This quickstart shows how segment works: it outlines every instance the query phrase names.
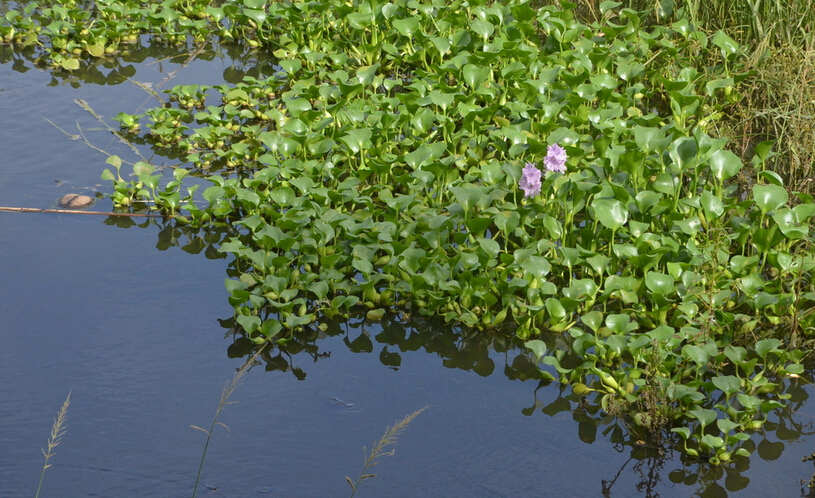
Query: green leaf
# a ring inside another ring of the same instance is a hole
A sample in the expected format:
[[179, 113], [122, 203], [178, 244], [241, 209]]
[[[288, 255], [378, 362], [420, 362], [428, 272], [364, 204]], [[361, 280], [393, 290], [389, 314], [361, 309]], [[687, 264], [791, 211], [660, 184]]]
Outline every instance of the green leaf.
[[708, 190], [704, 190], [701, 195], [701, 202], [706, 218], [710, 221], [718, 219], [724, 212], [724, 206], [722, 202], [718, 197]]
[[740, 45], [723, 31], [719, 30], [712, 36], [712, 43], [721, 49], [722, 54], [726, 59], [730, 59], [740, 50]]
[[462, 70], [463, 80], [472, 88], [476, 88], [480, 86], [482, 82], [483, 82], [489, 78], [491, 71], [490, 67], [486, 66], [477, 66], [473, 64], [466, 64]]
[[709, 163], [710, 168], [714, 176], [720, 183], [736, 175], [741, 169], [743, 165], [739, 157], [729, 150], [720, 149], [714, 152], [711, 157]]
[[564, 321], [567, 315], [567, 313], [560, 301], [554, 298], [547, 298], [545, 302], [545, 306], [552, 320], [551, 320], [553, 324], [559, 323]]
[[755, 349], [756, 353], [762, 360], [762, 361], [766, 361], [766, 357], [769, 352], [776, 350], [780, 347], [782, 343], [779, 339], [774, 338], [770, 338], [757, 341], [755, 345]]
[[486, 21], [479, 19], [475, 19], [470, 23], [470, 28], [485, 40], [490, 37], [493, 33], [495, 28], [492, 24]]
[[141, 161], [139, 161], [133, 165], [133, 171], [136, 176], [140, 177], [149, 175], [153, 173], [155, 169], [151, 164]]
[[298, 59], [291, 59], [289, 60], [282, 60], [277, 63], [283, 68], [284, 72], [285, 71], [291, 75], [296, 74], [302, 67], [302, 62]]
[[457, 187], [450, 187], [450, 191], [452, 191], [457, 201], [462, 207], [466, 213], [469, 213], [484, 194], [480, 188], [472, 186], [465, 186], [461, 187], [455, 186]]
[[598, 329], [599, 329], [603, 322], [603, 316], [602, 312], [594, 310], [581, 316], [581, 321], [589, 327], [592, 331], [596, 333]]
[[422, 108], [412, 115], [410, 122], [416, 130], [422, 134], [425, 134], [429, 132], [435, 123], [436, 117], [435, 113], [426, 108]]
[[252, 315], [249, 316], [240, 314], [235, 317], [235, 319], [244, 330], [249, 336], [260, 329], [261, 321], [259, 317]]
[[289, 187], [278, 187], [269, 194], [272, 200], [281, 206], [286, 207], [290, 206], [293, 202], [296, 197], [294, 190]]
[[698, 420], [702, 427], [702, 431], [706, 427], [712, 424], [716, 421], [717, 417], [717, 413], [715, 410], [707, 409], [696, 406], [689, 410], [689, 415]]
[[700, 366], [706, 366], [710, 357], [710, 356], [706, 349], [696, 345], [685, 345], [682, 349], [682, 354], [693, 361]]
[[216, 186], [211, 186], [204, 190], [203, 196], [210, 204], [214, 204], [219, 200], [225, 198], [225, 191], [222, 187]]
[[662, 273], [653, 271], [649, 271], [646, 275], [645, 280], [646, 286], [652, 293], [666, 295], [673, 293], [674, 289], [674, 279], [669, 275]]
[[491, 239], [483, 238], [479, 238], [478, 241], [479, 245], [485, 252], [489, 258], [496, 258], [500, 250], [500, 246], [495, 240]]
[[637, 328], [637, 323], [631, 323], [631, 317], [627, 314], [609, 314], [605, 320], [606, 327], [616, 334], [625, 334]]
[[681, 137], [669, 145], [668, 150], [669, 156], [675, 165], [681, 170], [685, 170], [696, 166], [696, 160], [698, 149], [696, 139], [689, 137]]
[[350, 150], [355, 154], [359, 154], [366, 146], [366, 144], [370, 141], [372, 134], [372, 130], [369, 128], [361, 128], [348, 131], [344, 136], [340, 137], [340, 140], [347, 145]]
[[725, 393], [728, 397], [740, 391], [742, 387], [741, 384], [741, 380], [737, 377], [730, 375], [718, 376], [712, 378], [711, 380], [715, 387]]
[[671, 428], [671, 432], [679, 434], [684, 440], [686, 440], [690, 437], [691, 433], [690, 429], [686, 427], [673, 427], [675, 428]]
[[75, 70], [79, 69], [80, 65], [80, 60], [72, 58], [68, 58], [63, 60], [60, 64], [63, 69], [70, 70]]
[[260, 331], [262, 335], [266, 337], [266, 339], [271, 339], [278, 335], [283, 328], [282, 324], [276, 319], [267, 318], [267, 319], [263, 321]]
[[410, 17], [403, 19], [398, 19], [393, 21], [393, 27], [397, 29], [398, 32], [404, 36], [409, 37], [413, 37], [414, 34], [420, 30], [420, 25], [418, 19], [414, 17]]
[[618, 199], [599, 198], [595, 198], [592, 203], [592, 207], [594, 211], [594, 217], [599, 220], [602, 225], [611, 230], [616, 230], [624, 226], [628, 219], [628, 210]]
[[546, 355], [547, 349], [547, 345], [541, 340], [536, 339], [525, 342], [525, 347], [532, 351], [535, 355], [538, 361]]
[[377, 72], [381, 65], [380, 63], [376, 63], [370, 66], [363, 66], [358, 69], [356, 76], [360, 83], [367, 86], [373, 84], [374, 81], [377, 74]]
[[399, 9], [398, 5], [392, 3], [388, 3], [382, 6], [382, 14], [385, 19], [390, 19]]
[[755, 201], [762, 213], [766, 213], [777, 209], [784, 205], [786, 205], [789, 199], [789, 194], [785, 188], [775, 185], [759, 185], [757, 184], [753, 186], [753, 197]]
[[644, 152], [649, 153], [664, 150], [670, 142], [670, 139], [663, 130], [655, 127], [634, 126], [634, 137], [638, 147]]
[[705, 446], [711, 449], [714, 449], [723, 447], [725, 443], [723, 438], [719, 436], [715, 436], [708, 434], [702, 436], [700, 443]]
[[532, 255], [519, 264], [527, 272], [535, 276], [537, 279], [542, 280], [548, 275], [551, 270], [551, 266], [548, 260], [542, 256]]

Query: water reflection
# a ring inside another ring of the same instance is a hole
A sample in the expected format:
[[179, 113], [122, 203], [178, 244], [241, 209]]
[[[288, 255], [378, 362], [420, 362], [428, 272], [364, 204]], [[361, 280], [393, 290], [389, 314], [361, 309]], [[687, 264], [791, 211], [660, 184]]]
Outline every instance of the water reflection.
[[[750, 458], [737, 457], [728, 465], [713, 465], [699, 459], [686, 457], [680, 450], [683, 441], [667, 432], [662, 441], [649, 441], [649, 435], [638, 432], [622, 418], [609, 415], [602, 409], [599, 396], [578, 396], [568, 387], [554, 382], [536, 381], [536, 369], [531, 354], [510, 337], [498, 334], [464, 330], [433, 321], [405, 323], [386, 318], [381, 324], [370, 323], [360, 317], [341, 323], [333, 323], [324, 331], [308, 327], [284, 344], [263, 354], [267, 370], [292, 373], [298, 379], [306, 379], [308, 363], [331, 360], [331, 351], [321, 351], [321, 340], [339, 335], [349, 352], [378, 354], [382, 365], [395, 370], [400, 365], [400, 352], [421, 350], [438, 356], [445, 367], [471, 371], [483, 376], [496, 373], [495, 356], [504, 358], [503, 373], [508, 379], [535, 382], [532, 392], [533, 403], [520, 411], [523, 415], [562, 419], [559, 414], [570, 414], [579, 439], [585, 444], [606, 444], [627, 458], [615, 474], [602, 477], [602, 497], [629, 496], [630, 489], [617, 489], [622, 475], [627, 487], [633, 478], [635, 490], [643, 496], [654, 498], [666, 495], [666, 488], [685, 487], [688, 495], [703, 497], [726, 497], [745, 490], [751, 482], [749, 474], [752, 458], [770, 462], [778, 460], [789, 443], [802, 442], [813, 435], [813, 420], [797, 415], [808, 399], [807, 392], [798, 380], [786, 381], [783, 394], [790, 397], [790, 405], [773, 413], [762, 431], [746, 442], [745, 447], [754, 455]], [[229, 356], [242, 357], [249, 355], [257, 346], [240, 334], [240, 329], [227, 319], [221, 322], [236, 339], [229, 348]]]
[[[245, 44], [236, 42], [222, 44], [209, 41], [199, 46], [189, 41], [185, 47], [170, 46], [145, 36], [138, 42], [128, 46], [116, 57], [93, 58], [89, 57], [82, 60], [78, 69], [71, 71], [60, 69], [49, 69], [41, 58], [40, 50], [34, 45], [20, 49], [9, 45], [0, 44], [0, 64], [11, 64], [12, 71], [24, 73], [32, 69], [48, 69], [52, 77], [50, 86], [69, 85], [75, 88], [87, 84], [112, 86], [125, 83], [136, 75], [138, 65], [149, 64], [165, 64], [182, 65], [191, 61], [191, 56], [200, 61], [229, 60], [230, 64], [223, 70], [221, 76], [224, 82], [234, 84], [241, 82], [247, 76], [261, 78], [272, 76], [277, 72], [276, 61], [268, 52], [255, 50]], [[156, 87], [166, 83], [174, 76], [171, 72], [162, 70], [169, 73], [164, 81], [156, 83]]]

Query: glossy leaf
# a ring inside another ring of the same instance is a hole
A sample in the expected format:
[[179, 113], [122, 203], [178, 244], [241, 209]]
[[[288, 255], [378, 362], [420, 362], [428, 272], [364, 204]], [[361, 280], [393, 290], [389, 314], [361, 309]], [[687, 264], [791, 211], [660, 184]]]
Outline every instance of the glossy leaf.
[[628, 219], [628, 211], [624, 205], [616, 199], [597, 198], [592, 202], [592, 207], [594, 211], [594, 217], [599, 220], [602, 225], [609, 229], [616, 230], [624, 226]]

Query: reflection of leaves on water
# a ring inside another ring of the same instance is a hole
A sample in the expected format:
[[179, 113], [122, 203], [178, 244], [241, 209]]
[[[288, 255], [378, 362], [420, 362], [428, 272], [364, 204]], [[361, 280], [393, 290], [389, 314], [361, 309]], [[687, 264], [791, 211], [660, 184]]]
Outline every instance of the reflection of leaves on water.
[[[627, 459], [611, 480], [601, 480], [602, 492], [603, 498], [608, 498], [612, 497], [612, 490], [615, 484], [627, 466], [632, 460], [637, 460], [632, 469], [638, 477], [635, 487], [638, 493], [647, 498], [657, 498], [660, 496], [657, 490], [658, 486], [667, 484], [662, 479], [660, 474], [664, 467], [667, 460], [665, 456], [656, 456], [652, 455], [638, 458], [632, 451], [632, 456]], [[624, 451], [623, 445], [614, 445], [620, 451]], [[631, 494], [623, 492], [623, 497]]]
[[[641, 496], [657, 498], [658, 490], [673, 483], [696, 489], [696, 496], [724, 496], [745, 488], [750, 480], [742, 474], [749, 468], [750, 458], [737, 457], [727, 465], [713, 466], [704, 459], [676, 459], [674, 447], [682, 442], [666, 427], [659, 445], [629, 421], [608, 414], [602, 409], [601, 402], [604, 393], [592, 392], [582, 395], [575, 394], [571, 388], [554, 381], [539, 381], [535, 364], [528, 351], [516, 346], [511, 337], [490, 333], [481, 333], [448, 326], [431, 320], [399, 321], [387, 316], [378, 324], [367, 322], [362, 315], [343, 322], [326, 322], [319, 328], [306, 327], [294, 333], [284, 345], [276, 345], [265, 352], [263, 358], [267, 370], [291, 372], [298, 378], [305, 378], [306, 373], [295, 365], [295, 359], [304, 353], [312, 357], [312, 362], [331, 358], [320, 347], [320, 340], [327, 337], [340, 337], [345, 347], [356, 353], [377, 351], [381, 362], [386, 368], [400, 368], [403, 354], [410, 351], [422, 351], [439, 356], [446, 367], [467, 370], [487, 376], [494, 371], [494, 353], [504, 354], [504, 375], [511, 380], [537, 379], [531, 406], [520, 410], [523, 416], [532, 416], [539, 412], [551, 417], [570, 411], [575, 422], [576, 434], [586, 444], [596, 444], [599, 434], [620, 453], [628, 453], [633, 465], [624, 464], [616, 475], [602, 482], [603, 497], [612, 497], [615, 484], [621, 486], [619, 476], [627, 472], [624, 486], [634, 485]], [[773, 419], [765, 424], [764, 436], [774, 432], [776, 443], [760, 443], [755, 439], [744, 441], [744, 448], [760, 458], [779, 459], [786, 443], [812, 434], [813, 420], [794, 420], [795, 410], [801, 409], [808, 395], [795, 379], [784, 382], [786, 393], [793, 396], [788, 409], [775, 411]], [[221, 324], [236, 338], [230, 348], [230, 356], [244, 356], [251, 353], [255, 345], [243, 336], [230, 317]], [[670, 464], [680, 466], [667, 474], [670, 482], [663, 481], [665, 468]], [[617, 496], [631, 496], [631, 489], [618, 491]]]
[[379, 357], [380, 362], [384, 365], [388, 366], [397, 371], [401, 364], [401, 356], [399, 353], [389, 352], [387, 345], [381, 350]]
[[[124, 83], [136, 76], [137, 70], [134, 64], [141, 64], [150, 59], [159, 64], [161, 72], [168, 71], [169, 67], [164, 68], [163, 61], [168, 60], [174, 65], [181, 65], [190, 58], [190, 54], [200, 48], [191, 42], [180, 46], [170, 46], [159, 41], [144, 44], [141, 37], [136, 43], [130, 45], [116, 57], [105, 57], [80, 60], [80, 68], [69, 72], [56, 69], [51, 71], [52, 86], [68, 83], [75, 87], [84, 84], [106, 85], [110, 86]], [[271, 62], [275, 60], [270, 53], [254, 50], [245, 43], [234, 42], [224, 45], [211, 42], [202, 50], [195, 53], [195, 60], [210, 61], [217, 59], [234, 61], [223, 72], [224, 81], [235, 83], [242, 81], [246, 76], [260, 78], [273, 76], [277, 70]], [[41, 58], [42, 52], [31, 47], [20, 49], [7, 45], [0, 45], [0, 64], [5, 64], [13, 60], [12, 70], [22, 73], [41, 66], [37, 61]]]
[[371, 353], [373, 350], [373, 344], [371, 340], [364, 331], [358, 336], [351, 341], [347, 335], [343, 340], [344, 344], [349, 348], [349, 350], [355, 353]]

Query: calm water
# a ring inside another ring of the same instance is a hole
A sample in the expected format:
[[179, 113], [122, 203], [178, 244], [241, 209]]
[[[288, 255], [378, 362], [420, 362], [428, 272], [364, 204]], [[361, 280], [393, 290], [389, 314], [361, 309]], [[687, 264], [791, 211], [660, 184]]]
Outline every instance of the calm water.
[[[428, 407], [401, 435], [394, 456], [383, 458], [373, 478], [360, 485], [359, 497], [436, 497], [639, 496], [683, 497], [688, 496], [800, 496], [815, 467], [800, 460], [815, 450], [812, 404], [802, 400], [798, 411], [772, 431], [754, 438], [758, 449], [750, 461], [714, 469], [674, 458], [648, 458], [646, 451], [612, 441], [611, 426], [600, 414], [582, 412], [563, 398], [556, 387], [516, 379], [523, 371], [519, 351], [483, 337], [465, 337], [439, 328], [409, 329], [348, 323], [311, 342], [306, 350], [290, 356], [275, 351], [247, 374], [223, 412], [211, 444], [203, 473], [201, 496], [290, 498], [349, 496], [345, 476], [357, 479], [364, 461], [363, 447], [371, 447], [389, 425], [415, 410]], [[221, 322], [232, 317], [223, 283], [228, 260], [208, 258], [204, 243], [193, 234], [173, 233], [153, 223], [129, 227], [95, 216], [0, 213], [3, 238], [0, 268], [0, 498], [33, 497], [43, 463], [42, 453], [55, 415], [69, 391], [68, 428], [46, 474], [42, 496], [113, 497], [179, 497], [191, 494], [206, 435], [190, 426], [209, 427], [225, 385], [244, 362], [239, 346]], [[0, 206], [52, 207], [61, 195], [109, 190], [99, 179], [106, 157], [63, 133], [48, 121], [74, 135], [81, 129], [95, 146], [133, 161], [133, 155], [73, 100], [82, 99], [107, 120], [121, 111], [138, 113], [155, 102], [132, 83], [114, 84], [126, 73], [144, 83], [159, 84], [171, 71], [180, 70], [168, 86], [185, 83], [220, 84], [241, 70], [219, 57], [184, 67], [167, 59], [100, 69], [92, 82], [55, 79], [23, 60], [8, 60], [7, 52], [0, 69]], [[110, 202], [101, 199], [95, 208], [109, 210]]]

